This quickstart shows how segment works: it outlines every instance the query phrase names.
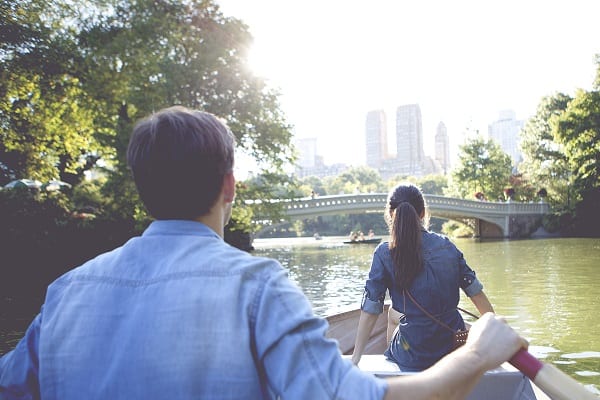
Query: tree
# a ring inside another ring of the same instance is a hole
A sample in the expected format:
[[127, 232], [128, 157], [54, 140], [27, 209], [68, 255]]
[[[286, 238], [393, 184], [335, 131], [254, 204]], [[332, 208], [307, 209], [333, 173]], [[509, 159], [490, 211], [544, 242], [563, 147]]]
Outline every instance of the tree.
[[0, 173], [0, 184], [14, 178], [34, 178], [44, 181], [58, 178], [75, 184], [82, 179], [84, 171], [92, 167], [96, 160], [93, 155], [101, 148], [93, 135], [95, 131], [96, 105], [83, 89], [81, 81], [77, 75], [75, 66], [79, 60], [72, 29], [64, 22], [69, 10], [59, 3], [31, 0], [20, 2], [1, 1], [0, 44], [0, 164], [4, 165]]
[[573, 233], [577, 235], [596, 237], [600, 236], [600, 217], [597, 211], [600, 206], [600, 90], [587, 92], [580, 90], [565, 111], [558, 119], [555, 129], [555, 135], [563, 144], [572, 175], [573, 195], [575, 202], [575, 218], [573, 222]]
[[[237, 19], [224, 17], [215, 3], [210, 0], [137, 0], [126, 1], [113, 0], [97, 4], [80, 23], [80, 44], [86, 57], [85, 72], [87, 88], [102, 104], [104, 118], [101, 123], [108, 133], [104, 140], [117, 150], [113, 160], [114, 179], [120, 183], [116, 188], [131, 185], [126, 167], [124, 154], [133, 123], [138, 119], [158, 109], [174, 104], [179, 104], [213, 113], [225, 119], [235, 136], [240, 150], [253, 157], [261, 168], [265, 187], [279, 184], [284, 166], [293, 161], [290, 126], [286, 123], [277, 99], [278, 93], [267, 86], [264, 80], [254, 76], [246, 66], [246, 51], [252, 40], [246, 25]], [[238, 208], [234, 209], [233, 221], [248, 220], [239, 213]], [[124, 208], [133, 208], [131, 196], [124, 196]], [[239, 189], [239, 198], [244, 196], [245, 185]]]
[[385, 185], [377, 171], [369, 167], [363, 166], [358, 167], [352, 167], [338, 176], [330, 180], [328, 180], [326, 184], [327, 192], [331, 194], [337, 194], [344, 193], [348, 194], [357, 193], [369, 193], [374, 192], [376, 193], [385, 191]]
[[548, 201], [556, 207], [565, 208], [569, 202], [569, 189], [571, 182], [571, 170], [564, 150], [564, 146], [556, 136], [556, 129], [558, 118], [565, 111], [572, 100], [570, 96], [559, 93], [552, 96], [544, 97], [538, 106], [536, 114], [528, 120], [521, 132], [521, 149], [523, 156], [523, 161], [519, 167], [532, 186], [539, 189], [543, 188], [547, 189]]
[[428, 175], [417, 179], [416, 183], [421, 189], [424, 194], [440, 195], [444, 195], [444, 190], [448, 185], [448, 178], [444, 175]]
[[573, 182], [574, 188], [580, 199], [585, 192], [600, 187], [600, 91], [592, 91], [588, 92], [580, 90], [569, 104], [565, 111], [559, 116], [555, 128], [555, 136], [562, 142], [567, 159], [573, 175]]
[[499, 145], [491, 140], [487, 140], [481, 137], [476, 137], [469, 140], [459, 148], [459, 160], [457, 165], [451, 173], [451, 183], [446, 193], [447, 195], [458, 196], [464, 198], [471, 198], [477, 192], [483, 192], [488, 199], [497, 199], [503, 197], [503, 191], [509, 181], [511, 174], [511, 159], [509, 155], [503, 152]]

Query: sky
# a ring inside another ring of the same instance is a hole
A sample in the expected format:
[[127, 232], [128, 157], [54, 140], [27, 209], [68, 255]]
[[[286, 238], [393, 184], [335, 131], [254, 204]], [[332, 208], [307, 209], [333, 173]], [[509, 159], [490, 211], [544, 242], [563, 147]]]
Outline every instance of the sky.
[[501, 1], [431, 0], [216, 0], [225, 16], [238, 18], [246, 23], [254, 39], [248, 61], [256, 74], [266, 78], [271, 87], [279, 90], [281, 107], [293, 129], [294, 138], [317, 138], [317, 151], [328, 165], [339, 162], [362, 166], [365, 162], [365, 122], [367, 111], [382, 109], [386, 111], [390, 141], [394, 144], [395, 111], [398, 106], [417, 103], [421, 107], [425, 154], [433, 155], [436, 129], [440, 121], [447, 126], [453, 158], [468, 129], [486, 134], [488, 125], [497, 119], [502, 110], [512, 109], [520, 121], [533, 116], [542, 97], [559, 92], [574, 95], [578, 88], [590, 90], [596, 74], [595, 54], [600, 54], [600, 0], [505, 0]]

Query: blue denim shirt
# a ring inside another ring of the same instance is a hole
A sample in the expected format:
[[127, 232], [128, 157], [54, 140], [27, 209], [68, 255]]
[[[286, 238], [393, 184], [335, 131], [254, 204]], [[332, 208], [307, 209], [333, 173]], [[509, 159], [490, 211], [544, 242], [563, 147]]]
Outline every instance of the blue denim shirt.
[[[383, 242], [374, 251], [369, 277], [366, 283], [361, 309], [372, 314], [382, 314], [386, 291], [390, 295], [394, 309], [406, 315], [397, 329], [388, 349], [385, 354], [398, 364], [403, 371], [419, 371], [427, 368], [451, 351], [452, 341], [452, 332], [436, 323], [415, 305], [394, 283], [393, 264], [388, 242]], [[475, 272], [468, 266], [462, 254], [447, 237], [423, 230], [422, 241], [424, 268], [411, 285], [409, 292], [422, 308], [453, 329], [464, 329], [464, 321], [456, 308], [459, 301], [459, 287], [470, 297], [479, 293], [483, 290], [482, 284], [477, 280]]]
[[205, 225], [190, 221], [155, 221], [141, 236], [130, 240], [120, 248], [99, 256], [64, 275], [49, 286], [44, 305], [15, 349], [0, 359], [0, 399], [189, 399], [282, 398], [331, 399], [382, 399], [387, 386], [384, 381], [363, 373], [341, 357], [336, 342], [325, 338], [327, 323], [314, 315], [310, 304], [299, 288], [288, 279], [286, 271], [274, 260], [255, 257], [231, 247]]

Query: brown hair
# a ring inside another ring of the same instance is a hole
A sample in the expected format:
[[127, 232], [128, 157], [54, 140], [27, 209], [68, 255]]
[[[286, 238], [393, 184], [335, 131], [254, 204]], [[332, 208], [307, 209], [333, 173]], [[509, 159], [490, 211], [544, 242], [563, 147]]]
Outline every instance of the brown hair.
[[234, 159], [234, 138], [227, 126], [212, 114], [175, 106], [160, 111], [137, 123], [133, 130], [127, 153], [127, 158], [140, 196], [151, 215], [158, 219], [191, 219], [207, 214], [219, 195], [225, 174], [232, 172]]
[[386, 219], [388, 223], [390, 234], [390, 240], [389, 245], [394, 265], [394, 280], [397, 286], [402, 289], [408, 289], [415, 278], [423, 268], [422, 248], [421, 243], [422, 235], [421, 231], [423, 226], [421, 217], [425, 212], [425, 202], [421, 190], [413, 184], [401, 184], [389, 193], [386, 208]]

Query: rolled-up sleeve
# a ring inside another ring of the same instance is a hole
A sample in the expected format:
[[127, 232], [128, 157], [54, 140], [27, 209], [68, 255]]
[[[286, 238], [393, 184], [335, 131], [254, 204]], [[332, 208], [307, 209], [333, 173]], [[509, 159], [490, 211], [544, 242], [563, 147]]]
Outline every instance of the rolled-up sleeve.
[[471, 297], [478, 294], [483, 290], [483, 286], [481, 282], [477, 279], [475, 271], [470, 268], [467, 264], [462, 253], [459, 250], [459, 266], [461, 275], [460, 278], [460, 287], [468, 297]]
[[310, 304], [300, 289], [287, 279], [283, 272], [279, 272], [266, 282], [256, 304], [255, 336], [257, 341], [256, 350], [258, 360], [272, 394], [284, 398], [331, 399], [382, 399], [387, 389], [387, 383], [383, 380], [362, 372], [348, 360], [342, 358], [336, 341], [325, 337], [327, 322], [313, 314]]
[[0, 399], [40, 399], [38, 370], [39, 370], [38, 352], [41, 317], [41, 312], [33, 321], [27, 330], [24, 336], [13, 350], [0, 358]]
[[387, 288], [385, 274], [385, 269], [380, 252], [382, 247], [378, 247], [374, 253], [368, 279], [365, 285], [361, 306], [362, 311], [372, 314], [381, 314], [383, 311], [385, 296]]

